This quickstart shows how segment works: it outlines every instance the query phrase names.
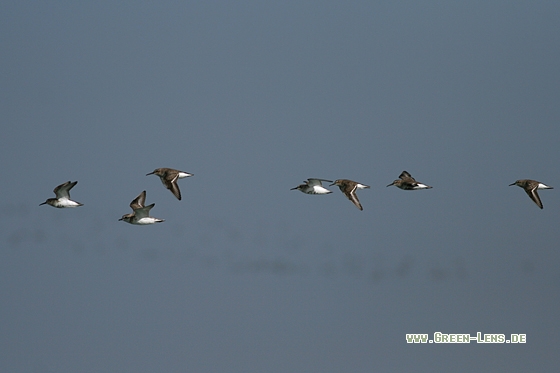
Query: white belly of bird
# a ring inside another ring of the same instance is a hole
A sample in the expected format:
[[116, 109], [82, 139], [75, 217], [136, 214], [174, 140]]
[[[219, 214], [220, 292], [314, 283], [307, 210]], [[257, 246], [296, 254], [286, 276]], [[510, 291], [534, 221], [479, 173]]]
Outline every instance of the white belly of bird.
[[315, 186], [307, 193], [314, 194], [327, 194], [332, 192], [330, 191], [325, 188], [321, 186]]
[[140, 225], [144, 225], [153, 224], [157, 222], [161, 221], [161, 219], [157, 219], [152, 217], [144, 217], [133, 222], [133, 224]]
[[80, 205], [77, 202], [70, 200], [66, 198], [59, 198], [56, 203], [55, 206], [58, 207], [65, 207], [63, 208], [72, 207], [76, 207]]

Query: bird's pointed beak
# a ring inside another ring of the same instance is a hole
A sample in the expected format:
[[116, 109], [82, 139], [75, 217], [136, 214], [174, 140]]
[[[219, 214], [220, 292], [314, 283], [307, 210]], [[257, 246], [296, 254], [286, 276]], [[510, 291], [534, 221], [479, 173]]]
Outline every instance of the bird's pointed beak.
[[296, 190], [298, 188], [296, 187], [292, 188], [289, 190]]
[[332, 186], [336, 184], [334, 181], [331, 185], [330, 183], [329, 186]]
[[146, 176], [154, 174], [154, 172], [152, 172], [147, 174], [146, 175]]
[[509, 186], [513, 186], [517, 184], [513, 183], [511, 184], [509, 184]]
[[392, 183], [386, 186], [387, 187], [394, 185], [394, 183]]
[[39, 206], [46, 204], [46, 200], [45, 202], [41, 203]]

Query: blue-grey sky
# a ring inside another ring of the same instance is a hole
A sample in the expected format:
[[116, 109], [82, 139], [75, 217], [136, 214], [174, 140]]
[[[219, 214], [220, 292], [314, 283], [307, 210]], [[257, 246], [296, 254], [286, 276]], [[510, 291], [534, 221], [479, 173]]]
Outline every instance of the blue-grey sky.
[[[0, 154], [3, 166], [0, 243], [0, 372], [393, 372], [552, 371], [559, 366], [560, 270], [558, 214], [560, 207], [560, 93], [560, 4], [549, 2], [497, 1], [376, 2], [372, 1], [203, 1], [41, 2], [19, 1], [0, 4], [1, 127]], [[406, 344], [405, 333], [527, 333], [527, 344]], [[309, 177], [353, 179], [372, 187], [357, 192], [365, 211], [359, 211], [334, 186], [332, 194], [312, 197], [290, 189]], [[154, 226], [133, 226], [118, 221], [141, 190], [147, 190], [147, 203], [156, 203], [151, 215], [167, 220]], [[179, 181], [184, 200], [178, 202], [155, 176], [144, 176], [158, 167], [173, 167], [195, 175]], [[54, 187], [68, 180], [79, 182], [70, 195], [85, 206], [62, 210], [38, 204], [53, 196]], [[539, 192], [545, 208], [541, 211], [513, 181], [533, 178], [557, 188]], [[434, 189], [410, 192], [387, 187], [404, 169]]]

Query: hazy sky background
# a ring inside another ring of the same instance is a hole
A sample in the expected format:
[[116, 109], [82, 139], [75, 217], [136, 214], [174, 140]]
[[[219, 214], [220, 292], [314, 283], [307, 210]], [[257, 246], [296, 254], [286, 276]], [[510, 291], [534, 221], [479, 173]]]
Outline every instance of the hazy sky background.
[[[559, 283], [560, 135], [560, 3], [511, 1], [281, 1], [197, 1], [45, 2], [11, 1], [0, 4], [1, 123], [0, 154], [3, 166], [0, 243], [0, 372], [393, 372], [552, 371], [560, 365]], [[527, 344], [406, 344], [405, 333], [527, 333]], [[332, 194], [312, 197], [290, 189], [309, 177], [351, 179], [372, 186], [357, 193], [365, 210], [360, 212], [334, 186]], [[133, 226], [116, 220], [130, 211], [129, 202], [145, 189], [148, 203], [156, 202], [151, 214], [167, 221], [153, 226]], [[144, 176], [158, 167], [173, 167], [196, 175], [179, 182], [184, 200], [178, 202], [155, 176]], [[70, 195], [85, 206], [64, 210], [38, 205], [53, 194], [54, 187], [68, 180], [79, 182]], [[545, 208], [541, 211], [520, 188], [507, 185], [523, 178], [535, 179], [557, 188], [539, 192]], [[410, 192], [387, 187], [404, 169], [434, 189]]]

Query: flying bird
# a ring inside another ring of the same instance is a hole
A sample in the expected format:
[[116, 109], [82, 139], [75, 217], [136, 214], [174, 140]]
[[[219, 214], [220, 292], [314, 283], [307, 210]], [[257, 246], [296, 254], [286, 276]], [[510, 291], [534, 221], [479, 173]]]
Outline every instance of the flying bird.
[[349, 200], [353, 202], [356, 207], [360, 210], [363, 210], [362, 206], [360, 203], [356, 194], [357, 189], [371, 188], [371, 187], [351, 180], [345, 179], [338, 179], [332, 184], [330, 186], [334, 185], [339, 186], [341, 191]]
[[289, 190], [299, 190], [304, 193], [309, 194], [328, 194], [333, 192], [327, 189], [322, 186], [322, 181], [328, 182], [332, 182], [332, 180], [321, 179], [315, 178], [309, 178], [301, 184]]
[[148, 206], [145, 206], [146, 191], [142, 191], [130, 204], [131, 209], [132, 208], [133, 212], [122, 216], [118, 221], [124, 221], [131, 224], [138, 225], [144, 225], [157, 223], [165, 221], [162, 219], [160, 219], [149, 216], [150, 210], [155, 206], [155, 202]]
[[537, 189], [553, 189], [553, 187], [548, 186], [538, 181], [526, 179], [521, 179], [523, 180], [518, 180], [508, 186], [516, 185], [524, 189], [528, 195], [535, 203], [541, 209], [543, 209], [543, 205], [537, 192]]
[[406, 190], [429, 189], [433, 187], [418, 182], [406, 171], [404, 171], [400, 174], [399, 179], [393, 181], [391, 184], [387, 185], [387, 187], [394, 185], [399, 188], [405, 190]]
[[177, 179], [185, 178], [193, 175], [193, 174], [178, 170], [169, 168], [157, 168], [153, 172], [146, 174], [146, 176], [154, 174], [160, 177], [161, 181], [166, 188], [169, 189], [178, 200], [181, 200], [181, 193], [177, 183]]
[[70, 199], [70, 195], [69, 191], [77, 184], [77, 181], [73, 182], [68, 181], [56, 187], [53, 191], [57, 198], [49, 198], [44, 202], [39, 205], [47, 204], [57, 208], [67, 208], [74, 207], [83, 206], [83, 204]]

